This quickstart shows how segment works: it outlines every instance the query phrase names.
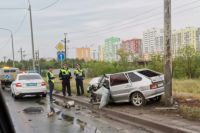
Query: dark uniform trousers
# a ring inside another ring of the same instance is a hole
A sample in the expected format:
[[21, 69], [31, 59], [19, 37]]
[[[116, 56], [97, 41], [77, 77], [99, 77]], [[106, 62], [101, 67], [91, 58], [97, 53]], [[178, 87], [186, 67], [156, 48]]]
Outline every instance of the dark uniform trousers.
[[79, 96], [84, 94], [83, 81], [82, 79], [76, 79], [76, 82], [77, 94]]
[[66, 96], [66, 89], [67, 87], [67, 92], [69, 96], [71, 96], [71, 92], [70, 79], [66, 79], [62, 80], [62, 90], [63, 96]]
[[49, 90], [50, 102], [52, 99], [52, 95], [54, 88], [54, 83], [51, 81], [48, 82], [49, 86]]

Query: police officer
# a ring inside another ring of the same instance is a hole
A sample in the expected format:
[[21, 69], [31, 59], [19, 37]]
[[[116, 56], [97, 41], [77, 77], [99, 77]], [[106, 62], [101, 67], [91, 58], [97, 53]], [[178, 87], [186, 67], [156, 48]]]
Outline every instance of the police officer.
[[64, 63], [63, 68], [60, 69], [59, 77], [62, 81], [62, 90], [63, 96], [66, 96], [66, 88], [67, 86], [67, 90], [68, 96], [71, 96], [71, 88], [70, 83], [71, 75], [71, 71], [69, 69], [67, 64], [65, 64]]
[[75, 77], [76, 82], [77, 94], [77, 96], [83, 95], [84, 93], [83, 81], [85, 77], [84, 71], [80, 68], [80, 64], [77, 64], [76, 66], [76, 70], [74, 70], [74, 74], [76, 78]]
[[54, 81], [55, 77], [53, 73], [52, 72], [52, 68], [50, 67], [47, 73], [47, 80], [49, 87], [49, 91], [50, 101], [56, 100], [52, 98], [52, 94], [54, 89]]

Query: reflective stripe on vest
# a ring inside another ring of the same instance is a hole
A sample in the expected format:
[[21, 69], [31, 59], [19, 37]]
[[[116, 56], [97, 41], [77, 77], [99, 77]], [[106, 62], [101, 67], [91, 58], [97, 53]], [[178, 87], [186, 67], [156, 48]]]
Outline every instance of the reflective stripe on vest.
[[62, 75], [69, 75], [70, 71], [71, 70], [66, 69], [68, 70], [63, 69], [59, 70], [61, 71]]
[[76, 70], [73, 72], [79, 76], [82, 76], [83, 74], [83, 70]]
[[49, 79], [48, 74], [49, 73], [50, 75], [50, 77], [54, 77], [54, 74], [51, 72], [49, 72], [47, 74], [47, 81], [52, 81], [54, 84], [54, 80], [53, 79]]

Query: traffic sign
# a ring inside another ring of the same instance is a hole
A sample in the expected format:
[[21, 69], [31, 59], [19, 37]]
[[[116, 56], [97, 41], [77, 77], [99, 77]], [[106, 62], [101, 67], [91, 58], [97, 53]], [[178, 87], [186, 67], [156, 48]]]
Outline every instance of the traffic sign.
[[5, 80], [6, 79], [10, 79], [12, 77], [9, 75], [4, 75]]
[[61, 52], [57, 52], [57, 57], [58, 61], [64, 61], [65, 57], [65, 53], [63, 51]]
[[56, 45], [56, 49], [59, 51], [63, 51], [64, 49], [64, 45], [60, 42]]

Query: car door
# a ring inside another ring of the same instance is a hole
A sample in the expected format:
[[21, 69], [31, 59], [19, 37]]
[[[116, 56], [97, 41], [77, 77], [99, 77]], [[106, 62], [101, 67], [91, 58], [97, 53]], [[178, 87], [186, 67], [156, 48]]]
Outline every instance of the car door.
[[128, 101], [128, 97], [129, 93], [127, 92], [131, 91], [129, 89], [131, 88], [131, 84], [128, 79], [126, 75], [123, 73], [119, 73], [115, 74], [111, 74], [109, 78], [110, 80], [110, 89], [111, 95], [115, 103], [116, 102], [123, 102]]
[[131, 84], [130, 92], [128, 93], [130, 93], [137, 90], [139, 91], [143, 91], [139, 89], [146, 83], [142, 81], [142, 77], [141, 77], [133, 72], [126, 72], [125, 74], [128, 78], [130, 80]]

